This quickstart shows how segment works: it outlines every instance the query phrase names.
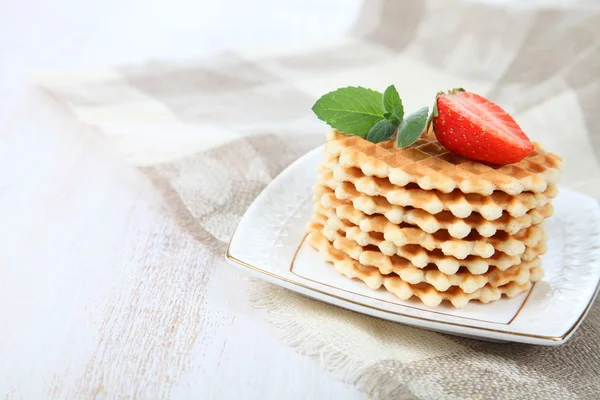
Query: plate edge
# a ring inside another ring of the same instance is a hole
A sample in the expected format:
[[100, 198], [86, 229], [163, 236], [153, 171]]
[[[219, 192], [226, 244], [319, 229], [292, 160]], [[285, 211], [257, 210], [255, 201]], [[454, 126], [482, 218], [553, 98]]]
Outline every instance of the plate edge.
[[[504, 335], [545, 340], [550, 342], [555, 345], [565, 343], [577, 329], [586, 317], [600, 291], [600, 279], [588, 304], [575, 323], [561, 336], [550, 336], [513, 332], [509, 332], [497, 329], [487, 328], [463, 324], [447, 322], [400, 313], [395, 313], [405, 318], [429, 322], [442, 325], [464, 328], [477, 331], [491, 332]], [[256, 272], [301, 288], [305, 290], [316, 292], [327, 297], [331, 297], [343, 302], [348, 302], [360, 307], [371, 309], [386, 314], [393, 314], [388, 311], [357, 302], [305, 285], [282, 276], [257, 267], [235, 257], [230, 252], [230, 248], [235, 236], [237, 230], [237, 226], [228, 244], [225, 254], [226, 259], [229, 261], [252, 270]]]
[[508, 332], [502, 330], [436, 320], [402, 313], [392, 313], [386, 310], [350, 300], [342, 297], [301, 283], [252, 265], [244, 261], [233, 256], [230, 251], [233, 242], [238, 229], [245, 217], [248, 211], [254, 203], [272, 184], [276, 180], [303, 158], [323, 147], [322, 145], [310, 150], [285, 168], [268, 184], [263, 188], [250, 205], [236, 226], [226, 248], [225, 257], [229, 262], [245, 267], [259, 274], [265, 275], [275, 279], [311, 292], [316, 292], [326, 297], [335, 299], [342, 302], [350, 303], [356, 306], [373, 310], [380, 313], [400, 316], [404, 318], [428, 322], [441, 325], [464, 328], [477, 332], [490, 332], [502, 335], [524, 338], [538, 339], [547, 342], [546, 345], [559, 345], [565, 343], [577, 330], [589, 312], [600, 292], [600, 278], [593, 293], [583, 311], [573, 325], [560, 336], [555, 336], [539, 335], [526, 333]]

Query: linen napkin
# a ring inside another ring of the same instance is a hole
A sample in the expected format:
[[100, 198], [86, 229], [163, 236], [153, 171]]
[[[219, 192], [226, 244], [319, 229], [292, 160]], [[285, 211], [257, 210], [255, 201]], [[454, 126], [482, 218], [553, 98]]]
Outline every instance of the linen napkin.
[[[408, 113], [432, 102], [436, 92], [461, 86], [492, 99], [511, 112], [527, 134], [564, 158], [567, 167], [561, 184], [600, 198], [600, 11], [590, 6], [533, 8], [438, 0], [366, 1], [356, 23], [345, 39], [334, 42], [309, 43], [285, 50], [264, 48], [234, 49], [213, 58], [186, 62], [158, 62], [93, 71], [69, 71], [43, 74], [40, 84], [79, 119], [102, 133], [125, 159], [145, 172], [170, 205], [174, 218], [193, 238], [214, 250], [211, 259], [198, 260], [202, 269], [222, 268], [225, 247], [240, 217], [262, 188], [296, 158], [323, 142], [326, 128], [309, 110], [319, 96], [338, 87], [359, 85], [381, 90], [393, 83], [399, 90]], [[266, 283], [250, 281], [248, 297], [280, 331], [282, 342], [318, 359], [325, 369], [372, 397], [410, 399], [488, 399], [493, 398], [594, 399], [600, 391], [600, 308], [596, 305], [571, 341], [557, 348], [512, 344], [495, 344], [457, 338], [388, 322], [323, 304]]]

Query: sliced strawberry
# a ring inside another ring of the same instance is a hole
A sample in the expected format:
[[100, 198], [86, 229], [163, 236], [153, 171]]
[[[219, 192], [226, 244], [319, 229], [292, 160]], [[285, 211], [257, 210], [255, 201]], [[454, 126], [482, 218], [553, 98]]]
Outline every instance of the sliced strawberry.
[[512, 117], [496, 104], [476, 94], [457, 89], [451, 90], [448, 94], [440, 93], [436, 98], [437, 116], [433, 116], [433, 128], [438, 141], [446, 148], [466, 158], [477, 160], [499, 165], [514, 163], [520, 161], [533, 151], [534, 146]]

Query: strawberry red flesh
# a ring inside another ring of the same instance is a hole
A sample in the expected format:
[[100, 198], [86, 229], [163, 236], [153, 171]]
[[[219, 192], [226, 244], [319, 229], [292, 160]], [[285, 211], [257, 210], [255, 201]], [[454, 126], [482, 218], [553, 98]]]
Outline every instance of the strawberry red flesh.
[[440, 94], [437, 98], [437, 108], [438, 116], [433, 118], [433, 128], [439, 142], [448, 149], [466, 158], [501, 165], [513, 163], [520, 161], [533, 151], [534, 146], [512, 117], [496, 104], [476, 94], [463, 91], [451, 91], [447, 94]]

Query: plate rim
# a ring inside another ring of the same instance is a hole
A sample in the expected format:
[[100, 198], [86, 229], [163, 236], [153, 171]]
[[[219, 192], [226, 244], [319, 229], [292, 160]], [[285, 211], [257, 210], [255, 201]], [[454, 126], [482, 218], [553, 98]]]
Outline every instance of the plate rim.
[[[437, 320], [430, 318], [417, 316], [400, 312], [394, 312], [381, 308], [352, 300], [324, 290], [319, 289], [262, 268], [258, 267], [236, 257], [231, 254], [231, 247], [234, 242], [238, 229], [256, 201], [283, 175], [302, 159], [321, 149], [325, 145], [320, 145], [301, 156], [285, 168], [275, 177], [259, 192], [238, 222], [226, 248], [225, 255], [226, 260], [232, 265], [244, 267], [264, 278], [270, 278], [285, 284], [280, 286], [339, 307], [349, 308], [336, 302], [351, 304], [358, 308], [363, 308], [387, 315], [400, 317], [420, 322], [412, 325], [426, 329], [432, 329], [446, 327], [462, 328], [470, 331], [475, 337], [484, 338], [490, 338], [490, 336], [481, 336], [478, 332], [487, 332], [492, 333], [496, 336], [510, 336], [527, 339], [539, 339], [541, 344], [558, 345], [564, 343], [573, 335], [587, 316], [596, 299], [600, 293], [600, 278], [598, 281], [589, 301], [576, 321], [560, 336], [543, 335], [519, 332], [512, 332], [480, 326]], [[311, 296], [313, 292], [325, 297], [324, 298]], [[422, 326], [422, 322], [432, 324], [432, 327]], [[403, 323], [393, 319], [384, 318], [396, 323]], [[460, 335], [459, 331], [451, 331]], [[521, 308], [525, 307], [525, 302]], [[367, 313], [367, 315], [375, 315]], [[296, 251], [300, 248], [301, 244]]]
[[[428, 308], [426, 309], [418, 308], [404, 304], [400, 306], [404, 307], [414, 309], [431, 313], [444, 315], [453, 318], [457, 318], [463, 320], [468, 320], [503, 326], [509, 326], [518, 316], [525, 306], [537, 282], [534, 282], [526, 294], [521, 304], [514, 314], [508, 322], [499, 322], [487, 321], [469, 317], [453, 315], [444, 313]], [[327, 286], [345, 292], [379, 301], [396, 305], [400, 305], [386, 300], [373, 298], [364, 294], [353, 292], [349, 290], [336, 287], [307, 277], [293, 271], [298, 253], [301, 251], [302, 247], [306, 244], [306, 239], [309, 233], [306, 233], [300, 242], [295, 252], [291, 263], [289, 272], [293, 275], [303, 279], [323, 286]], [[390, 314], [399, 315], [400, 313], [384, 310]], [[375, 307], [379, 310], [383, 310], [379, 308]]]

